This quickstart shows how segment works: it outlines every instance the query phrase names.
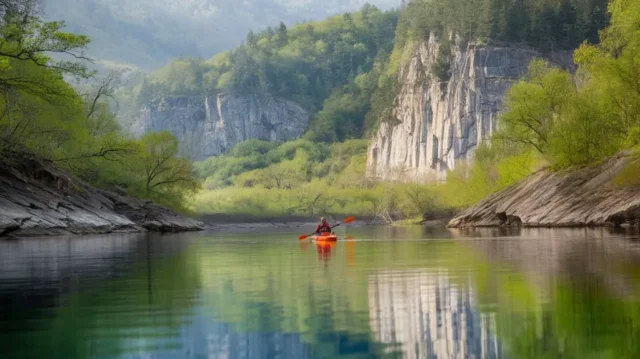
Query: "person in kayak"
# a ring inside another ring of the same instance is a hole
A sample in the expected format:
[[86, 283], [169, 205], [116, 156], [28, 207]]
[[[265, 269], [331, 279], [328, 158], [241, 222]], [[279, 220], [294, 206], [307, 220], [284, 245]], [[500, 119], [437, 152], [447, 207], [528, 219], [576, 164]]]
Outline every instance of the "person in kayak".
[[324, 217], [321, 218], [321, 223], [317, 226], [315, 232], [316, 234], [325, 233], [330, 233], [331, 231], [331, 227], [328, 223]]

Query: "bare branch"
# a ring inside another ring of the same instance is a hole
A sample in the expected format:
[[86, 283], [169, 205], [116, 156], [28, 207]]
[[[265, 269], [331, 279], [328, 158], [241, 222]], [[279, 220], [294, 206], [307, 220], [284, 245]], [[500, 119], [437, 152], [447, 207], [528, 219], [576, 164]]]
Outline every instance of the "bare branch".
[[52, 160], [52, 162], [64, 162], [77, 160], [81, 159], [98, 158], [98, 157], [102, 158], [106, 158], [110, 155], [117, 154], [129, 154], [133, 152], [132, 150], [123, 148], [101, 148], [99, 151], [85, 154], [74, 157], [70, 157]]

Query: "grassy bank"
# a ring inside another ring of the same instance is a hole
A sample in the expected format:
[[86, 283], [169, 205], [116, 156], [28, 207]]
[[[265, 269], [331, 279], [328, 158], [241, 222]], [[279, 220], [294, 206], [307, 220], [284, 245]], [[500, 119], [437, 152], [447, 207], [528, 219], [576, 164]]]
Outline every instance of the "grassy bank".
[[367, 140], [353, 140], [331, 145], [318, 144], [300, 140], [280, 144], [251, 140], [237, 145], [230, 154], [211, 158], [196, 164], [199, 174], [204, 179], [205, 187], [192, 198], [191, 210], [202, 215], [223, 214], [239, 218], [285, 218], [289, 216], [308, 217], [314, 218], [320, 215], [346, 216], [353, 215], [379, 218], [388, 223], [405, 220], [409, 223], [415, 223], [425, 219], [442, 219], [496, 191], [501, 189], [528, 175], [534, 170], [538, 160], [531, 152], [509, 157], [500, 157], [495, 153], [509, 150], [501, 147], [482, 147], [477, 152], [477, 158], [473, 166], [461, 166], [449, 173], [447, 183], [412, 184], [379, 182], [366, 176], [366, 158]]

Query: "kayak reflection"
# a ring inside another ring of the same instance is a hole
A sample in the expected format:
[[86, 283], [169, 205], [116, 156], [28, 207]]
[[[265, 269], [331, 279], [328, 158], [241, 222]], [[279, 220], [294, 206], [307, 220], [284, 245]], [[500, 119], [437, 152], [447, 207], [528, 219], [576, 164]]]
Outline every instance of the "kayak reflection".
[[331, 253], [332, 251], [336, 246], [336, 242], [323, 242], [320, 241], [316, 242], [316, 247], [318, 255], [318, 259], [325, 262], [325, 263], [329, 261], [331, 257]]

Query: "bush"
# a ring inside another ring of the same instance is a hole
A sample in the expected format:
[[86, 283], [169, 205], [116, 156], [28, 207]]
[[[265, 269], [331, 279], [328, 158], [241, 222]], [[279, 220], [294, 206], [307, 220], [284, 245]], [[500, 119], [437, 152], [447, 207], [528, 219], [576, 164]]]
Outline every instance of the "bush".
[[277, 147], [278, 147], [279, 143], [275, 142], [267, 141], [256, 139], [250, 139], [239, 143], [234, 146], [230, 154], [235, 157], [244, 157], [251, 156], [257, 154], [265, 154]]

